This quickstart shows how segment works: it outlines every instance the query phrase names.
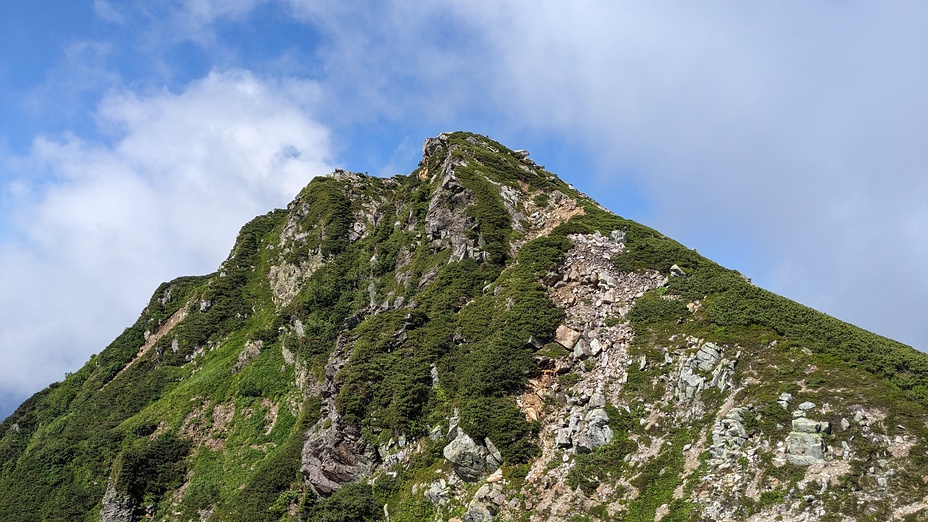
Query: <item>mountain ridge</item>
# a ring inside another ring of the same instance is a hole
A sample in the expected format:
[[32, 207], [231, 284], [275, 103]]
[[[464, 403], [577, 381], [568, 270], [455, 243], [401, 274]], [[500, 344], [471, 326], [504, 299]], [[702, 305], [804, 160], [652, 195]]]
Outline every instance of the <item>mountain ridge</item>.
[[341, 170], [312, 180], [287, 207], [259, 216], [243, 227], [229, 256], [212, 275], [179, 278], [159, 286], [136, 323], [73, 375], [26, 400], [0, 427], [0, 511], [8, 520], [136, 520], [147, 516], [162, 520], [555, 520], [852, 519], [911, 519], [926, 514], [927, 447], [928, 357], [766, 291], [646, 226], [616, 216], [519, 152], [477, 134], [457, 132], [426, 139], [420, 165], [406, 177], [378, 178]]

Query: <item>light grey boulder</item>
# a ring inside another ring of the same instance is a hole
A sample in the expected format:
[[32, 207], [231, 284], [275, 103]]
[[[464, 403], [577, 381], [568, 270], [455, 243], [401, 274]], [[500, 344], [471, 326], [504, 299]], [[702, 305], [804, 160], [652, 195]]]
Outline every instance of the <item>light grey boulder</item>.
[[450, 462], [455, 473], [463, 480], [467, 482], [475, 482], [481, 479], [485, 474], [490, 473], [498, 469], [501, 463], [501, 458], [498, 459], [499, 453], [494, 447], [492, 451], [485, 447], [478, 444], [462, 430], [458, 429], [456, 438], [443, 448], [443, 456]]
[[715, 344], [707, 342], [700, 347], [696, 354], [698, 368], [709, 373], [718, 363], [721, 356], [722, 349]]
[[556, 447], [560, 449], [564, 449], [572, 447], [571, 434], [571, 430], [568, 428], [560, 428], [555, 431], [555, 441]]
[[424, 496], [434, 505], [446, 505], [450, 500], [450, 491], [447, 482], [443, 479], [439, 479], [431, 484], [424, 493]]
[[786, 452], [787, 462], [794, 465], [806, 466], [818, 463], [823, 461], [825, 448], [823, 439], [818, 433], [812, 433], [798, 432], [794, 431], [789, 434], [786, 441]]
[[591, 355], [591, 348], [589, 343], [584, 338], [580, 338], [574, 346], [573, 351], [573, 355], [575, 359], [585, 359]]
[[578, 453], [589, 453], [613, 440], [614, 434], [609, 425], [609, 417], [605, 410], [601, 408], [596, 408], [588, 412], [584, 418], [583, 423], [575, 439], [575, 451]]

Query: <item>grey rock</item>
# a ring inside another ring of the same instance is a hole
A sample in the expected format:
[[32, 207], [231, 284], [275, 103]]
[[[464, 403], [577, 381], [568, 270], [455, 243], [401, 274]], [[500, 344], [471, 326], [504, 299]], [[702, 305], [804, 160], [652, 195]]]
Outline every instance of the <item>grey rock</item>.
[[328, 495], [340, 488], [342, 484], [356, 481], [370, 475], [378, 463], [378, 456], [375, 448], [362, 436], [359, 428], [352, 426], [342, 426], [337, 418], [324, 427], [326, 423], [322, 421], [308, 431], [305, 437], [301, 458], [301, 471], [305, 479], [317, 494]]
[[617, 301], [617, 294], [615, 289], [610, 288], [604, 292], [601, 298], [602, 302], [608, 304], [613, 303]]
[[134, 520], [132, 513], [135, 506], [135, 501], [127, 494], [123, 494], [116, 491], [114, 481], [110, 478], [102, 502], [102, 507], [100, 515], [101, 522], [130, 522]]
[[[329, 414], [304, 433], [300, 470], [307, 485], [320, 495], [328, 495], [345, 483], [357, 481], [370, 475], [380, 461], [376, 447], [362, 436], [360, 425], [343, 425], [335, 404], [335, 398], [340, 390], [340, 384], [336, 376], [349, 358], [348, 340], [340, 335], [324, 369], [325, 375], [324, 381], [318, 385], [318, 392], [323, 399], [323, 411]], [[365, 310], [348, 318], [345, 324], [352, 328], [360, 322], [369, 310]]]
[[787, 462], [794, 465], [806, 466], [821, 462], [824, 458], [824, 452], [825, 448], [823, 439], [819, 434], [815, 433], [794, 432], [789, 433], [786, 442], [786, 452]]
[[453, 413], [449, 421], [449, 426], [448, 431], [446, 436], [450, 440], [454, 439], [457, 435], [460, 415], [459, 409], [455, 408]]
[[555, 431], [555, 441], [556, 447], [560, 449], [564, 449], [572, 447], [571, 434], [571, 430], [568, 428], [560, 428]]
[[497, 448], [487, 436], [484, 440], [485, 445], [489, 454], [487, 458], [489, 467], [495, 466], [494, 470], [502, 464], [503, 460], [501, 454]]
[[575, 440], [575, 450], [578, 453], [589, 453], [598, 448], [612, 441], [614, 434], [609, 425], [609, 417], [605, 410], [600, 408], [596, 408], [588, 412], [583, 420], [583, 424]]
[[483, 476], [498, 469], [501, 462], [485, 447], [479, 445], [459, 428], [456, 438], [443, 448], [443, 455], [451, 464], [456, 474], [463, 480], [467, 482], [476, 482]]
[[573, 353], [574, 358], [579, 359], [585, 359], [591, 355], [591, 350], [590, 345], [585, 339], [581, 338], [574, 344]]
[[670, 269], [670, 275], [676, 277], [686, 277], [686, 274], [678, 265], [674, 264]]
[[233, 366], [231, 373], [233, 374], [237, 373], [249, 365], [251, 361], [259, 355], [260, 355], [260, 351], [263, 346], [263, 341], [259, 340], [255, 341], [249, 340], [245, 345], [240, 353], [237, 361]]
[[443, 479], [439, 479], [431, 484], [424, 493], [424, 495], [433, 505], [444, 505], [448, 503], [450, 499], [450, 491], [447, 482]]
[[488, 506], [480, 502], [473, 502], [461, 520], [464, 522], [489, 522], [494, 518]]
[[431, 137], [426, 139], [423, 144], [422, 151], [424, 157], [429, 157], [440, 149], [448, 144], [447, 137], [443, 134], [436, 137]]
[[792, 431], [800, 433], [818, 433], [823, 430], [821, 423], [805, 417], [802, 417], [793, 419], [792, 424]]
[[718, 363], [721, 355], [722, 349], [713, 343], [704, 343], [699, 349], [696, 354], [697, 363], [697, 367], [702, 370], [708, 372], [712, 370]]
[[624, 243], [626, 240], [626, 233], [621, 230], [615, 230], [610, 233], [610, 238], [614, 241], [618, 243]]
[[840, 423], [841, 427], [844, 431], [848, 430], [850, 426], [850, 422], [845, 418], [842, 418]]
[[807, 411], [815, 408], [817, 406], [813, 403], [807, 401], [800, 404], [799, 407], [800, 410]]

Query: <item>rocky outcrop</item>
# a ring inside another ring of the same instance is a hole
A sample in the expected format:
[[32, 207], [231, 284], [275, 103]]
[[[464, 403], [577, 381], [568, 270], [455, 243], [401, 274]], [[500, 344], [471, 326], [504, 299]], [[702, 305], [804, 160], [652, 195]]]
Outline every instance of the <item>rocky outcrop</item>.
[[[343, 423], [335, 405], [335, 399], [340, 388], [336, 378], [339, 371], [347, 361], [350, 355], [347, 351], [348, 341], [344, 332], [338, 339], [325, 368], [325, 380], [320, 386], [323, 418], [308, 430], [304, 436], [304, 442], [301, 454], [301, 472], [306, 482], [316, 494], [325, 496], [331, 494], [343, 484], [369, 476], [379, 463], [377, 449], [361, 435], [360, 427]], [[348, 331], [356, 325], [371, 311], [366, 310], [347, 320], [343, 330]]]
[[786, 438], [786, 460], [792, 465], [807, 466], [822, 462], [825, 456], [825, 445], [822, 435], [831, 432], [830, 422], [815, 421], [805, 417], [805, 412], [814, 408], [814, 404], [806, 402], [800, 405], [800, 409], [793, 413], [795, 417], [792, 421], [792, 430]]
[[248, 340], [239, 355], [238, 359], [230, 372], [233, 374], [237, 373], [246, 367], [255, 358], [260, 355], [263, 345], [263, 341], [259, 340]]
[[342, 426], [337, 420], [328, 424], [330, 417], [313, 427], [306, 435], [301, 457], [301, 471], [305, 480], [317, 494], [327, 496], [346, 483], [355, 481], [368, 476], [372, 473], [378, 462], [376, 452], [362, 436], [359, 429], [353, 426]]
[[480, 261], [483, 255], [478, 245], [478, 241], [472, 240], [469, 233], [475, 224], [475, 219], [467, 214], [466, 209], [477, 200], [474, 196], [455, 176], [454, 169], [459, 161], [449, 156], [445, 161], [442, 168], [440, 184], [429, 204], [425, 220], [425, 229], [431, 253], [447, 249], [451, 250], [451, 261], [458, 261], [465, 258], [472, 258]]
[[478, 444], [458, 427], [455, 438], [443, 448], [442, 455], [448, 460], [456, 474], [463, 480], [467, 482], [475, 482], [487, 474], [497, 470], [502, 463], [502, 458], [498, 450], [489, 439], [484, 439], [484, 445]]
[[135, 502], [129, 495], [120, 493], [116, 489], [114, 481], [110, 478], [102, 502], [102, 508], [100, 514], [100, 522], [132, 522], [134, 519], [133, 514]]
[[[731, 359], [724, 357], [725, 348], [710, 342], [705, 342], [694, 337], [687, 337], [686, 342], [686, 350], [697, 349], [688, 356], [681, 355], [672, 377], [674, 384], [673, 392], [678, 403], [677, 416], [681, 418], [695, 418], [701, 416], [704, 412], [704, 407], [701, 401], [701, 395], [707, 388], [715, 388], [723, 392], [730, 388], [731, 380], [740, 352], [736, 352]], [[673, 364], [674, 358], [666, 353], [665, 358], [665, 364]]]
[[742, 414], [747, 413], [747, 408], [733, 408], [722, 418], [717, 420], [712, 432], [712, 445], [710, 449], [710, 454], [715, 463], [732, 460], [744, 454], [741, 450], [748, 438], [748, 434], [744, 428]]

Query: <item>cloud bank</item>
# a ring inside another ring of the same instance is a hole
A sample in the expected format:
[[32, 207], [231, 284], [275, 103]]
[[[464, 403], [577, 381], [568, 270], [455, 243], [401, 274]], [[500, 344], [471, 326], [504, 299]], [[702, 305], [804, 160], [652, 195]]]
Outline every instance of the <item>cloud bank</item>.
[[6, 168], [20, 175], [4, 189], [15, 205], [11, 226], [18, 233], [5, 239], [0, 255], [0, 271], [16, 276], [0, 279], [0, 346], [5, 347], [4, 364], [0, 366], [0, 387], [14, 393], [32, 390], [36, 383], [60, 380], [65, 372], [79, 367], [90, 356], [89, 346], [98, 351], [135, 319], [158, 283], [181, 275], [209, 273], [215, 269], [231, 248], [238, 228], [254, 216], [285, 205], [313, 176], [331, 171], [329, 130], [311, 116], [319, 102], [317, 85], [309, 81], [261, 79], [243, 70], [216, 71], [176, 92], [114, 92], [105, 97], [96, 111], [100, 129], [111, 140], [92, 141], [71, 135], [37, 137], [28, 155], [8, 160]]

